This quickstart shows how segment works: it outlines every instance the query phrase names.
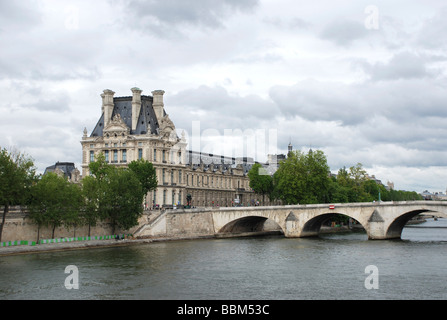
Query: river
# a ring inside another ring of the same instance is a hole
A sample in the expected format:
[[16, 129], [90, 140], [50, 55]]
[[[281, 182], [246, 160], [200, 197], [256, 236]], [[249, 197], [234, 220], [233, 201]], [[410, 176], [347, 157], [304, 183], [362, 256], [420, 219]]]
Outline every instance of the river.
[[[404, 228], [401, 240], [367, 240], [366, 233], [324, 234], [317, 238], [293, 239], [275, 236], [159, 242], [123, 247], [99, 248], [84, 250], [39, 253], [0, 257], [0, 299], [212, 299], [268, 299], [272, 300], [305, 299], [447, 299], [447, 219], [429, 220], [423, 224]], [[76, 273], [65, 273], [65, 268], [70, 265], [77, 267], [78, 289], [67, 289], [65, 280]], [[365, 273], [365, 267], [374, 265], [375, 273]], [[366, 289], [365, 282], [374, 283], [376, 288]]]

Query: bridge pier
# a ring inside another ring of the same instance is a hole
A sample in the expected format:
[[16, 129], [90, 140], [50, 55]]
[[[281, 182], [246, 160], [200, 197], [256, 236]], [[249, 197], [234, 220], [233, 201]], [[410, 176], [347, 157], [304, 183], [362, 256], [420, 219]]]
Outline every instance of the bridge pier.
[[289, 238], [300, 237], [300, 234], [299, 221], [295, 214], [292, 212], [290, 212], [287, 217], [285, 221], [285, 223], [284, 236]]
[[368, 239], [375, 240], [383, 240], [387, 239], [385, 221], [378, 211], [376, 207], [373, 211], [366, 224], [365, 230], [366, 230], [368, 237]]

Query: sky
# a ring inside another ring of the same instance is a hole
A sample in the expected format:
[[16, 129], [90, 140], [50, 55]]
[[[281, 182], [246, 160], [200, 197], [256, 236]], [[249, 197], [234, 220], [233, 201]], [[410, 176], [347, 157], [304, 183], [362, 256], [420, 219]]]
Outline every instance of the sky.
[[235, 156], [248, 156], [265, 162], [267, 153], [286, 153], [289, 142], [297, 150], [319, 149], [325, 153], [332, 172], [361, 163], [366, 170], [384, 183], [391, 181], [398, 190], [445, 192], [447, 183], [447, 6], [444, 1], [341, 1], [187, 0], [20, 1], [0, 0], [0, 147], [14, 148], [31, 156], [39, 172], [58, 161], [74, 162], [79, 169], [81, 164], [81, 141], [84, 128], [91, 133], [101, 114], [101, 94], [105, 88], [115, 91], [115, 96], [132, 96], [131, 87], [140, 87], [147, 96], [154, 90], [164, 90], [164, 107], [179, 132], [184, 131], [188, 139], [200, 132], [200, 145], [190, 146], [193, 150]]

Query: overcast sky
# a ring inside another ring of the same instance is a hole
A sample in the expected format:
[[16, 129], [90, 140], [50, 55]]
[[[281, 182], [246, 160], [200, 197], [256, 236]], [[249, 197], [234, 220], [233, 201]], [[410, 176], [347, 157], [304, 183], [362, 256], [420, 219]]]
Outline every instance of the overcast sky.
[[[368, 172], [384, 182], [393, 181], [396, 189], [419, 191], [446, 191], [447, 183], [447, 8], [444, 1], [309, 1], [213, 0], [207, 1], [177, 0], [150, 1], [130, 0], [90, 1], [0, 1], [0, 147], [16, 148], [32, 156], [40, 172], [57, 161], [72, 161], [80, 168], [82, 132], [85, 126], [90, 134], [100, 116], [102, 91], [107, 88], [116, 92], [115, 96], [130, 96], [132, 87], [137, 86], [147, 95], [158, 89], [165, 90], [165, 109], [177, 127], [192, 135], [193, 121], [200, 126], [203, 137], [200, 148], [207, 152], [211, 141], [222, 143], [225, 133], [251, 130], [271, 141], [266, 148], [257, 148], [257, 153], [267, 153], [273, 144], [277, 153], [286, 153], [289, 142], [298, 150], [321, 149], [326, 153], [332, 173], [361, 162]], [[247, 155], [265, 161], [265, 155], [239, 154], [240, 139], [226, 139], [233, 143], [232, 156]], [[228, 145], [221, 151], [228, 153]]]

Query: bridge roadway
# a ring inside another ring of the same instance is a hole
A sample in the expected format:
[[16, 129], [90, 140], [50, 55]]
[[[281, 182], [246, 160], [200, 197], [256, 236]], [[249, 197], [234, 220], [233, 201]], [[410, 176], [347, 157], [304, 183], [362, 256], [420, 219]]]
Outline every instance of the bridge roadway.
[[222, 208], [213, 211], [214, 229], [219, 233], [248, 231], [247, 227], [252, 226], [252, 230], [256, 230], [266, 219], [274, 220], [279, 226], [286, 237], [306, 237], [318, 235], [322, 223], [334, 214], [342, 214], [354, 219], [364, 227], [369, 239], [385, 239], [400, 238], [404, 225], [412, 218], [421, 213], [429, 213], [441, 217], [447, 217], [447, 202], [439, 201], [406, 201], [402, 202], [380, 202], [333, 204], [297, 205], [262, 207]]
[[273, 225], [287, 237], [304, 237], [317, 236], [323, 222], [335, 214], [342, 214], [354, 219], [364, 227], [369, 239], [387, 239], [400, 238], [404, 226], [410, 219], [419, 214], [426, 213], [441, 217], [447, 217], [447, 201], [405, 201], [403, 202], [380, 202], [332, 204], [298, 205], [246, 207], [233, 207], [186, 209], [168, 210], [160, 214], [152, 222], [141, 225], [133, 235], [144, 237], [149, 236], [218, 236], [260, 231], [264, 230], [266, 224]]

